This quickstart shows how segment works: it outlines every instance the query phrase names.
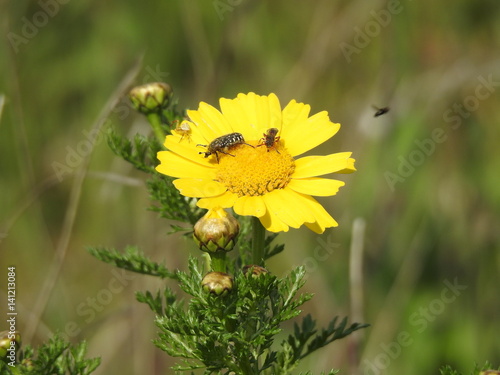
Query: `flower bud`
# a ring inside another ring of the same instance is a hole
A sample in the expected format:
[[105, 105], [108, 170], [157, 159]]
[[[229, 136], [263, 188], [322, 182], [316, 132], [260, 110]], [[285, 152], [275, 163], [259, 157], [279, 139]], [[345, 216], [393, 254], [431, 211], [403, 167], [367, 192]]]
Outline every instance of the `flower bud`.
[[216, 209], [211, 209], [195, 224], [193, 236], [195, 241], [201, 250], [206, 252], [213, 253], [219, 251], [223, 251], [227, 252], [233, 249], [239, 232], [239, 223], [233, 216], [221, 208], [214, 208]]
[[254, 277], [260, 276], [261, 274], [265, 274], [269, 273], [269, 271], [263, 267], [256, 265], [247, 265], [243, 267], [242, 271], [245, 276], [249, 276], [247, 274], [251, 271], [251, 276]]
[[204, 276], [201, 283], [203, 290], [218, 296], [224, 296], [232, 290], [233, 286], [233, 277], [227, 273], [219, 272], [210, 272]]
[[162, 109], [167, 107], [173, 94], [173, 90], [169, 84], [160, 82], [154, 82], [132, 88], [128, 94], [134, 108], [138, 111], [144, 114], [148, 114], [152, 112], [158, 112]]
[[21, 344], [21, 337], [18, 331], [13, 332], [9, 331], [2, 331], [0, 334], [0, 359], [4, 359], [8, 356], [11, 351], [16, 351], [20, 348]]

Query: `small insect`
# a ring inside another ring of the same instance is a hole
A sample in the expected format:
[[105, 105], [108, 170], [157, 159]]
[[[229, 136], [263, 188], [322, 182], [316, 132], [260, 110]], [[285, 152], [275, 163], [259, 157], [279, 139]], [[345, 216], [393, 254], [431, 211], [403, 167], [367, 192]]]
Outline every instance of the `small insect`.
[[207, 147], [207, 151], [203, 152], [199, 152], [199, 154], [205, 154], [205, 158], [215, 153], [216, 158], [219, 163], [219, 159], [218, 152], [235, 157], [235, 155], [233, 155], [228, 152], [230, 148], [240, 144], [244, 144], [253, 147], [255, 147], [245, 142], [242, 134], [235, 132], [216, 138], [208, 145], [204, 145], [198, 144], [197, 146]]
[[[263, 135], [264, 137], [259, 140], [263, 142], [264, 143], [258, 145], [257, 147], [265, 145], [267, 148], [268, 153], [269, 151], [275, 144], [277, 142], [280, 140], [280, 136], [276, 136], [279, 131], [277, 128], [269, 128]], [[278, 153], [280, 152], [275, 148]]]
[[375, 112], [374, 117], [377, 117], [386, 114], [388, 111], [389, 113], [390, 108], [388, 107], [379, 108], [375, 106], [371, 106], [376, 110], [376, 114]]
[[181, 142], [185, 137], [189, 140], [190, 140], [191, 132], [191, 128], [188, 121], [183, 121], [179, 123], [179, 121], [177, 121], [175, 131], [177, 134], [181, 135], [181, 139], [178, 141]]

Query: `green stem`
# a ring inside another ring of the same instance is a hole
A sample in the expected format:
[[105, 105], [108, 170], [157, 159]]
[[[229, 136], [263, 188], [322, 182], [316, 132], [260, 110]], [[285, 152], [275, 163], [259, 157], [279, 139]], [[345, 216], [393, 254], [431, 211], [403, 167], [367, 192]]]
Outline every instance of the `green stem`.
[[210, 254], [211, 262], [211, 267], [212, 271], [221, 272], [226, 272], [226, 253], [223, 251], [218, 251], [214, 253], [208, 253]]
[[160, 113], [156, 112], [152, 112], [147, 115], [147, 118], [152, 127], [156, 137], [157, 137], [158, 141], [163, 145], [166, 136], [163, 130], [162, 130]]
[[265, 229], [262, 225], [257, 217], [252, 217], [252, 254], [253, 264], [261, 266], [264, 266], [264, 253], [265, 233]]

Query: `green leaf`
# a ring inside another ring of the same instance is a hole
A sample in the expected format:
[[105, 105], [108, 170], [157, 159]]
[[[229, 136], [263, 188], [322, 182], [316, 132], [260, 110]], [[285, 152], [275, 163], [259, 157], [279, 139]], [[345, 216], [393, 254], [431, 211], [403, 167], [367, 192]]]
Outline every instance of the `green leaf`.
[[136, 134], [132, 141], [118, 134], [111, 128], [108, 132], [108, 136], [107, 140], [110, 148], [114, 153], [130, 163], [137, 169], [150, 174], [156, 174], [155, 167], [158, 163], [157, 158], [157, 153], [163, 149], [162, 145], [154, 138], [148, 138], [142, 135]]
[[85, 341], [81, 342], [76, 347], [71, 347], [69, 343], [64, 341], [59, 335], [55, 335], [48, 342], [44, 344], [35, 351], [29, 346], [18, 353], [19, 363], [13, 368], [9, 368], [9, 366], [3, 367], [4, 363], [0, 361], [0, 366], [1, 374], [14, 374], [47, 375], [45, 374], [58, 375], [88, 375], [95, 371], [101, 362], [100, 358], [85, 359], [85, 355], [87, 350], [87, 345]]
[[159, 212], [161, 217], [190, 224], [192, 227], [205, 213], [207, 211], [196, 206], [197, 199], [182, 196], [172, 183], [173, 178], [159, 174], [154, 174], [147, 182], [147, 187], [152, 200], [156, 201], [157, 204], [148, 208], [152, 211]]
[[136, 247], [128, 246], [123, 254], [114, 249], [110, 249], [103, 247], [88, 247], [87, 250], [91, 255], [104, 262], [126, 270], [142, 274], [165, 278], [177, 279], [176, 273], [168, 270], [164, 265], [153, 261], [148, 258], [140, 251]]

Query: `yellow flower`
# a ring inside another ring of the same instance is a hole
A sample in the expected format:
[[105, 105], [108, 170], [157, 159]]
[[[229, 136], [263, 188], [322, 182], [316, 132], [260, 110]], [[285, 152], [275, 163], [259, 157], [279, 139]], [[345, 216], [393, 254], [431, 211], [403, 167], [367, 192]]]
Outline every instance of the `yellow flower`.
[[[345, 182], [316, 177], [331, 173], [350, 173], [355, 171], [353, 160], [350, 152], [337, 153], [323, 156], [308, 156], [296, 159], [300, 155], [331, 138], [341, 126], [329, 120], [328, 113], [324, 111], [309, 117], [310, 106], [292, 100], [283, 110], [275, 93], [265, 97], [250, 93], [239, 95], [234, 99], [220, 98], [220, 111], [204, 102], [200, 103], [198, 110], [187, 111], [191, 133], [189, 140], [176, 133], [166, 137], [165, 146], [169, 151], [162, 151], [157, 154], [161, 164], [156, 168], [159, 172], [177, 178], [173, 183], [183, 196], [202, 198], [196, 203], [199, 207], [209, 209], [217, 207], [232, 208], [237, 214], [256, 216], [267, 230], [274, 232], [288, 231], [289, 227], [297, 228], [304, 224], [316, 233], [322, 233], [327, 227], [336, 227], [337, 223], [312, 196], [333, 196]], [[217, 141], [217, 147], [208, 147], [215, 139], [232, 133], [240, 133], [243, 139], [236, 135]], [[272, 128], [278, 129], [274, 139], [270, 136], [267, 140], [264, 134], [273, 134]]]

